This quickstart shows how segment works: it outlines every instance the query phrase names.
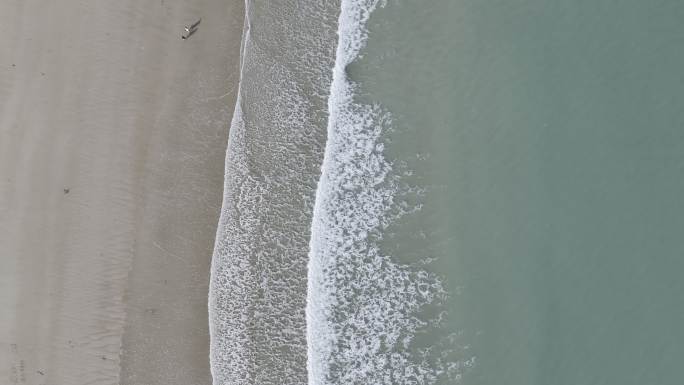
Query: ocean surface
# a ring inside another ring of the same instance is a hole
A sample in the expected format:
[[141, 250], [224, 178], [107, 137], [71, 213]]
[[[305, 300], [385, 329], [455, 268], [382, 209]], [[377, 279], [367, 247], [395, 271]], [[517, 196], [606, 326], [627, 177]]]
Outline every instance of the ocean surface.
[[682, 384], [683, 378], [679, 363], [684, 355], [684, 204], [684, 22], [684, 2], [581, 0], [571, 2], [451, 0], [417, 1], [338, 0], [324, 3], [290, 0], [273, 2], [248, 0], [243, 36], [240, 89], [227, 149], [225, 193], [213, 262], [210, 295], [211, 366], [215, 384], [460, 384], [471, 385]]

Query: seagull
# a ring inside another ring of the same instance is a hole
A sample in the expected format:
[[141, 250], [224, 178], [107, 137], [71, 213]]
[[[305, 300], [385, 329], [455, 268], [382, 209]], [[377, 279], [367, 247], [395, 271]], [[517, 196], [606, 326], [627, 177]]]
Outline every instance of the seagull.
[[193, 24], [189, 26], [187, 25], [184, 26], [184, 30], [185, 32], [180, 37], [184, 40], [188, 39], [191, 35], [197, 31], [198, 27], [201, 22], [201, 18]]

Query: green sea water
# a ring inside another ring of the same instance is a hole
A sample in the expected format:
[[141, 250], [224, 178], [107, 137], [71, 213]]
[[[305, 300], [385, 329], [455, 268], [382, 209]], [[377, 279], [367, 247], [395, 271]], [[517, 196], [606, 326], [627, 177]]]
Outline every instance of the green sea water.
[[442, 327], [416, 336], [425, 347], [438, 346], [445, 358], [459, 363], [460, 383], [470, 385], [684, 384], [680, 362], [684, 356], [684, 279], [684, 103], [684, 3], [676, 1], [597, 0], [557, 1], [525, 0], [489, 1], [475, 0], [389, 1], [370, 16], [367, 43], [359, 59], [346, 68], [351, 79], [359, 85], [359, 99], [379, 105], [392, 116], [392, 129], [384, 136], [386, 157], [405, 173], [404, 182], [423, 191], [408, 198], [423, 206], [417, 213], [405, 216], [389, 228], [382, 244], [385, 251], [404, 263], [434, 257], [427, 268], [441, 276], [449, 296], [442, 308], [448, 311]]

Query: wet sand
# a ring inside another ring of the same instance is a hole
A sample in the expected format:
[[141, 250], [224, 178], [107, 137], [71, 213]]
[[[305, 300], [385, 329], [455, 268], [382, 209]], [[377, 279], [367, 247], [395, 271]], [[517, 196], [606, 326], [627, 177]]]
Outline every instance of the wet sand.
[[[207, 293], [210, 260], [223, 187], [223, 166], [228, 127], [235, 99], [243, 9], [243, 2], [214, 0], [92, 1], [67, 0], [47, 3], [37, 0], [7, 0], [0, 3], [0, 307], [0, 384], [209, 384]], [[198, 31], [186, 41], [180, 38], [184, 27], [202, 17]]]

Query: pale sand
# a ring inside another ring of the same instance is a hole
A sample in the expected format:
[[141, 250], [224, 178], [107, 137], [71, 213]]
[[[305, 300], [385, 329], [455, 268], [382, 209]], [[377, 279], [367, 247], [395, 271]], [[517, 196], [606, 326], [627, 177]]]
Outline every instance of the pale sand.
[[[211, 254], [221, 200], [223, 168], [228, 126], [235, 98], [244, 2], [232, 0], [2, 0], [0, 8], [0, 384], [68, 385], [73, 384], [209, 384], [207, 290]], [[203, 17], [198, 32], [186, 41], [179, 39], [185, 25]]]

